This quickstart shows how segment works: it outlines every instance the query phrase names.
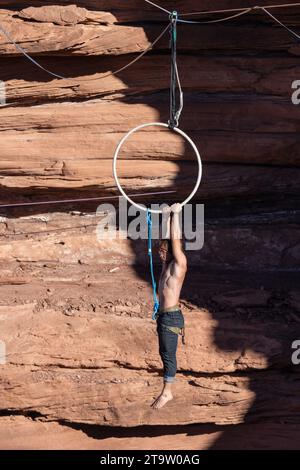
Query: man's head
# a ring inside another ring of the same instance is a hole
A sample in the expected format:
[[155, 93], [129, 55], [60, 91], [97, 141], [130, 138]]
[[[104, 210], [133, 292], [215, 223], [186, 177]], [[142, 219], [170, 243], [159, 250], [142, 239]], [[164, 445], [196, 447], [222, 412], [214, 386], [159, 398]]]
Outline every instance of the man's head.
[[167, 239], [162, 239], [159, 243], [158, 251], [161, 261], [164, 262], [168, 263], [172, 261], [173, 257], [173, 253], [171, 240]]

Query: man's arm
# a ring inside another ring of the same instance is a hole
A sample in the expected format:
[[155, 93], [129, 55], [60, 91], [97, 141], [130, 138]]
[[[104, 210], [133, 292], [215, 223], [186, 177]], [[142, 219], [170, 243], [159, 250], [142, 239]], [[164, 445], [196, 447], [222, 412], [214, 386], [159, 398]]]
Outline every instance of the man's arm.
[[163, 214], [162, 219], [162, 223], [161, 238], [164, 239], [170, 239], [170, 235], [171, 215], [171, 208], [168, 206], [164, 206], [162, 212]]
[[177, 203], [178, 204], [173, 204], [171, 208], [173, 213], [172, 217], [171, 228], [171, 239], [173, 255], [175, 260], [176, 268], [176, 275], [180, 277], [184, 275], [187, 269], [187, 259], [183, 251], [181, 238], [182, 238], [181, 232], [180, 221], [180, 217], [179, 215], [182, 209], [181, 205]]

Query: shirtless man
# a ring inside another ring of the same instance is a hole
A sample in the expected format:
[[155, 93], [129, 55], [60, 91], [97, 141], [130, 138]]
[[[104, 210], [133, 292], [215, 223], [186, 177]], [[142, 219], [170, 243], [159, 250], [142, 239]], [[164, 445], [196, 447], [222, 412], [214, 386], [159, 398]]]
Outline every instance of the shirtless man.
[[157, 322], [157, 330], [159, 342], [159, 351], [164, 367], [164, 383], [162, 391], [151, 406], [156, 409], [162, 408], [169, 401], [173, 398], [171, 388], [174, 381], [177, 367], [176, 356], [178, 341], [178, 335], [182, 334], [184, 340], [184, 318], [178, 304], [181, 290], [187, 270], [187, 260], [182, 248], [181, 236], [180, 219], [181, 205], [178, 203], [164, 209], [164, 217], [167, 217], [166, 225], [167, 223], [166, 238], [161, 241], [159, 247], [159, 253], [162, 263], [162, 270], [158, 288], [160, 307]]

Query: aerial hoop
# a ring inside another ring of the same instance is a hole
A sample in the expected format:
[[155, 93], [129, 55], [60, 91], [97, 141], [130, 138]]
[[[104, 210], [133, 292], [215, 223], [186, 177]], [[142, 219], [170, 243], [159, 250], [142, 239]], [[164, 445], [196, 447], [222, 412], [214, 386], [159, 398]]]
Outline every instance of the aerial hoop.
[[[126, 194], [121, 185], [118, 178], [117, 171], [117, 161], [120, 150], [123, 145], [128, 138], [134, 133], [144, 128], [152, 126], [159, 126], [163, 127], [170, 128], [168, 124], [159, 122], [153, 122], [140, 125], [134, 128], [127, 133], [121, 140], [116, 149], [113, 159], [113, 173], [116, 184], [120, 192], [126, 199], [129, 203], [133, 205], [140, 210], [147, 211], [147, 208], [135, 202]], [[198, 166], [198, 171], [197, 180], [195, 185], [190, 195], [181, 203], [181, 208], [190, 201], [198, 190], [201, 181], [202, 173], [202, 164], [200, 154], [195, 144], [187, 134], [177, 127], [171, 129], [179, 134], [190, 144], [194, 151], [197, 158]], [[162, 213], [162, 210], [154, 209], [149, 209], [149, 212], [158, 214]]]

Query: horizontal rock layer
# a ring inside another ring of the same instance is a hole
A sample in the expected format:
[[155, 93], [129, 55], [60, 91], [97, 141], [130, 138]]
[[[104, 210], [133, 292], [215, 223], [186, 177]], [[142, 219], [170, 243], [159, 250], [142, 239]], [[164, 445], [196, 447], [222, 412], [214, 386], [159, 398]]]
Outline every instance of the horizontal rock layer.
[[[99, 24], [83, 25], [71, 25], [67, 27], [50, 23], [28, 22], [20, 18], [13, 17], [14, 13], [5, 11], [0, 14], [1, 23], [8, 33], [21, 47], [25, 48], [26, 52], [35, 55], [48, 54], [60, 56], [76, 55], [117, 55], [144, 51], [160, 34], [167, 24], [150, 24], [146, 26], [120, 26], [113, 24], [107, 26], [102, 24], [99, 18]], [[178, 51], [190, 50], [195, 53], [210, 50], [215, 50], [225, 53], [229, 50], [239, 53], [243, 51], [256, 51], [262, 53], [266, 51], [282, 52], [288, 49], [291, 54], [300, 55], [300, 49], [294, 39], [284, 30], [268, 25], [249, 24], [244, 25], [230, 26], [218, 25], [218, 36], [210, 25], [186, 25], [181, 27], [181, 35], [178, 44]], [[0, 54], [5, 55], [20, 55], [20, 51], [16, 50], [15, 46], [8, 43], [3, 33], [0, 37]], [[166, 33], [163, 38], [155, 45], [155, 50], [169, 49], [169, 38]]]
[[[94, 216], [81, 214], [75, 211], [69, 215], [57, 212], [41, 214], [41, 209], [37, 208], [38, 215], [27, 215], [17, 221], [10, 218], [1, 217], [0, 227], [1, 233], [0, 256], [1, 261], [38, 262], [56, 262], [93, 265], [112, 264], [148, 265], [146, 245], [146, 226], [145, 219], [141, 234], [145, 240], [126, 240], [126, 233], [121, 232], [116, 239], [105, 239], [105, 235], [100, 235], [102, 215]], [[204, 247], [200, 250], [202, 238], [199, 233], [195, 243], [187, 254], [190, 265], [202, 266], [206, 269], [229, 269], [238, 268], [246, 270], [298, 270], [300, 257], [299, 228], [295, 214], [291, 212], [288, 218], [284, 211], [272, 212], [264, 212], [258, 209], [256, 216], [252, 214], [240, 214], [240, 209], [232, 210], [232, 217], [221, 217], [224, 207], [220, 206], [220, 212], [213, 214], [213, 210], [207, 210], [204, 229]], [[234, 244], [236, 250], [228, 250], [229, 244]]]

